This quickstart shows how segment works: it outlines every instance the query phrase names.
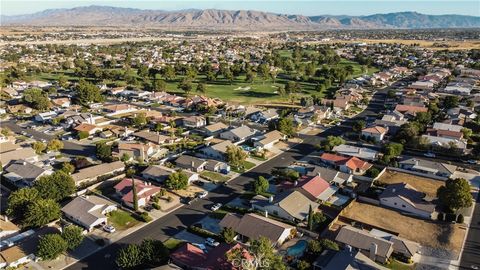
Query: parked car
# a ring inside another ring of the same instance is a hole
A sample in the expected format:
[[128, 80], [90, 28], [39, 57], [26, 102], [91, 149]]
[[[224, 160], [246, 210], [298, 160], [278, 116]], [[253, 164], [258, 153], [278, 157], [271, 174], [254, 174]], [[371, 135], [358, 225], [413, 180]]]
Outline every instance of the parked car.
[[214, 241], [216, 240], [212, 238], [207, 238], [205, 242], [208, 245], [213, 247], [217, 247], [220, 243], [218, 241]]
[[437, 156], [435, 154], [431, 152], [426, 152], [428, 153], [424, 153], [425, 158], [426, 157], [434, 158]]
[[208, 194], [208, 192], [206, 191], [201, 192], [197, 193], [197, 197], [200, 198], [205, 198]]
[[103, 228], [103, 230], [110, 233], [114, 233], [116, 231], [115, 227], [114, 227], [111, 225], [105, 225]]
[[193, 180], [193, 184], [197, 185], [198, 186], [203, 186], [204, 184], [204, 182], [199, 180], [195, 180], [194, 182]]
[[473, 165], [477, 164], [477, 161], [472, 159], [468, 160], [465, 162], [469, 164], [475, 164]]
[[215, 204], [211, 207], [212, 212], [213, 211], [215, 211], [219, 210], [222, 206], [222, 204], [221, 203], [217, 203]]

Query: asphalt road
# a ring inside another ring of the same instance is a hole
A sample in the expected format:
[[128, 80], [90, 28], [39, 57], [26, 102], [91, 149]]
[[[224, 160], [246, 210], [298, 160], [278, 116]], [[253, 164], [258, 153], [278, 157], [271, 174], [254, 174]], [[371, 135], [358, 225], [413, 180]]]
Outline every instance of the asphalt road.
[[460, 269], [480, 269], [480, 196], [477, 196], [477, 199], [475, 207], [467, 237], [465, 243], [463, 252], [461, 257], [460, 264]]

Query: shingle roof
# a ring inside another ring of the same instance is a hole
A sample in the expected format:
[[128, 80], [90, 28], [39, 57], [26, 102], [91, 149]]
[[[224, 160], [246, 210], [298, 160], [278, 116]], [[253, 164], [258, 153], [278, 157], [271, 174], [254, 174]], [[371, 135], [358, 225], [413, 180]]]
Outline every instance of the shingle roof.
[[12, 173], [16, 175], [21, 177], [24, 180], [28, 182], [32, 182], [35, 180], [44, 173], [45, 173], [45, 170], [29, 162], [22, 160], [16, 160], [16, 161], [12, 163], [5, 168], [6, 173]]
[[425, 194], [418, 191], [410, 185], [406, 183], [397, 183], [393, 184], [389, 184], [386, 188], [381, 194], [378, 198], [383, 198], [400, 197], [404, 201], [409, 204], [413, 207], [420, 210], [432, 213], [435, 209], [435, 205], [430, 202], [424, 201]]
[[79, 182], [80, 181], [98, 176], [104, 175], [112, 172], [118, 170], [125, 168], [125, 164], [121, 161], [116, 161], [114, 162], [108, 163], [104, 163], [97, 165], [91, 166], [80, 170], [76, 173], [72, 174], [72, 177], [75, 182]]
[[386, 258], [390, 257], [390, 256], [393, 251], [393, 243], [389, 241], [379, 237], [370, 234], [369, 232], [346, 225], [341, 228], [335, 240], [344, 244], [346, 244], [359, 249], [366, 250], [370, 250], [372, 244], [376, 244], [377, 248], [376, 255]]
[[84, 224], [93, 224], [97, 220], [106, 216], [102, 214], [103, 209], [111, 205], [114, 205], [114, 203], [95, 195], [91, 195], [87, 197], [81, 196], [77, 197], [62, 208], [62, 212], [74, 218]]
[[319, 205], [317, 203], [313, 202], [304, 195], [298, 191], [286, 191], [279, 194], [274, 197], [274, 202], [280, 207], [292, 216], [302, 221], [308, 214], [310, 206], [314, 209], [318, 208]]
[[205, 164], [207, 162], [206, 161], [192, 156], [186, 155], [182, 155], [176, 159], [175, 162], [178, 165], [176, 166], [180, 166], [184, 168], [193, 169], [197, 168]]

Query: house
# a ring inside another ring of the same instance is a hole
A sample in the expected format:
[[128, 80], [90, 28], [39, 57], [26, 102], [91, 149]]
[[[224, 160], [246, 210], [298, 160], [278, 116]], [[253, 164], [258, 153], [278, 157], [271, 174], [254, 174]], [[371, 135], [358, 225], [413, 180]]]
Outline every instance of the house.
[[379, 154], [379, 152], [371, 149], [370, 148], [354, 146], [345, 144], [340, 144], [342, 145], [335, 146], [332, 150], [340, 155], [349, 156], [355, 157], [367, 160], [376, 160]]
[[463, 128], [463, 126], [458, 125], [446, 124], [448, 123], [435, 122], [433, 126], [433, 129], [436, 130], [452, 131], [457, 132], [461, 132]]
[[280, 132], [276, 130], [273, 130], [259, 137], [255, 138], [254, 145], [257, 149], [270, 149], [277, 143], [281, 140], [286, 140], [287, 136]]
[[417, 81], [409, 85], [409, 88], [420, 90], [432, 91], [434, 88], [434, 82], [428, 81]]
[[151, 185], [151, 183], [145, 182], [137, 179], [129, 178], [125, 178], [116, 185], [114, 186], [117, 196], [119, 196], [124, 204], [132, 208], [134, 207], [133, 183], [135, 184], [137, 200], [138, 207], [143, 207], [147, 205], [150, 201], [151, 197], [154, 196], [160, 192], [161, 188], [156, 186]]
[[411, 116], [415, 116], [418, 112], [427, 112], [428, 110], [429, 109], [425, 107], [408, 105], [397, 104], [395, 108], [395, 111], [397, 111], [405, 115], [407, 114]]
[[421, 173], [434, 175], [448, 178], [452, 176], [457, 169], [457, 166], [452, 165], [423, 159], [413, 158], [406, 158], [400, 161], [399, 162], [399, 167], [403, 169]]
[[427, 143], [433, 147], [431, 148], [436, 148], [441, 150], [448, 149], [453, 149], [458, 151], [462, 153], [465, 153], [467, 149], [467, 142], [462, 140], [447, 138], [449, 137], [440, 137], [425, 134], [421, 136]]
[[169, 175], [175, 172], [176, 171], [172, 169], [164, 166], [158, 165], [149, 165], [142, 173], [142, 177], [148, 180], [155, 181], [161, 183], [163, 182], [167, 179]]
[[228, 174], [230, 171], [230, 167], [227, 163], [215, 160], [213, 160], [209, 159], [205, 165], [205, 170], [211, 171], [214, 172], [219, 172], [224, 174]]
[[31, 114], [33, 110], [32, 108], [27, 106], [23, 104], [19, 104], [15, 105], [7, 105], [7, 112], [14, 114], [19, 114], [17, 113], [24, 114]]
[[261, 111], [257, 112], [250, 116], [250, 118], [252, 121], [265, 123], [278, 118], [279, 116], [277, 110], [273, 109], [267, 109], [269, 110]]
[[319, 175], [312, 176], [302, 176], [299, 180], [294, 183], [293, 188], [300, 192], [308, 198], [313, 201], [326, 201], [339, 189], [335, 186], [331, 187], [330, 184]]
[[158, 147], [151, 143], [144, 144], [140, 143], [126, 143], [122, 142], [118, 144], [117, 151], [115, 155], [120, 158], [124, 156], [127, 156], [134, 159], [139, 160], [146, 161], [151, 158], [155, 158], [159, 154]]
[[286, 220], [293, 221], [302, 221], [306, 219], [308, 215], [310, 207], [313, 209], [317, 209], [319, 205], [311, 200], [300, 192], [296, 190], [287, 190], [276, 195], [270, 198], [266, 198], [260, 195], [254, 197], [251, 202], [253, 209], [260, 211], [265, 212], [271, 215], [282, 218]]
[[24, 160], [28, 162], [35, 162], [38, 160], [38, 156], [35, 152], [31, 147], [23, 147], [19, 145], [7, 142], [0, 144], [0, 162], [2, 166], [6, 166], [13, 161], [18, 160]]
[[217, 122], [215, 123], [204, 127], [200, 130], [207, 136], [216, 136], [228, 128], [228, 126], [221, 122]]
[[3, 177], [19, 188], [33, 186], [34, 182], [42, 176], [51, 174], [52, 172], [44, 169], [24, 160], [17, 160], [9, 164], [5, 167]]
[[352, 174], [344, 173], [339, 171], [324, 167], [315, 166], [312, 171], [307, 172], [308, 177], [309, 176], [313, 176], [317, 175], [332, 185], [339, 186], [341, 186], [345, 184], [345, 183], [349, 183], [353, 181], [353, 176]]
[[107, 116], [111, 116], [128, 113], [137, 111], [137, 108], [128, 104], [114, 104], [112, 105], [104, 106], [103, 109], [107, 114]]
[[[0, 249], [0, 269], [9, 268], [13, 269], [18, 267], [31, 261], [35, 261], [39, 259], [36, 255], [40, 238], [46, 234], [59, 233], [58, 229], [51, 227], [43, 227], [35, 231], [29, 230], [4, 240]], [[3, 246], [4, 241], [8, 243], [13, 243], [13, 245], [9, 245]]]
[[334, 154], [324, 153], [320, 156], [320, 160], [324, 163], [331, 166], [338, 167], [341, 172], [357, 175], [363, 175], [367, 170], [373, 166], [373, 165], [365, 161], [361, 160], [356, 157], [346, 157]]
[[5, 239], [8, 237], [18, 233], [20, 230], [20, 228], [9, 220], [7, 216], [6, 215], [4, 216], [0, 216], [0, 239]]
[[367, 138], [371, 138], [375, 139], [376, 142], [382, 141], [384, 137], [387, 133], [388, 129], [384, 127], [380, 126], [372, 126], [374, 127], [369, 127], [364, 129], [361, 131], [361, 135]]
[[215, 159], [222, 161], [226, 161], [226, 152], [228, 147], [236, 146], [231, 142], [232, 141], [226, 140], [219, 143], [206, 147], [203, 148], [199, 150], [201, 153], [207, 157]]
[[163, 135], [162, 135], [157, 132], [144, 131], [141, 131], [131, 134], [136, 137], [152, 143], [160, 145], [169, 142], [170, 138], [170, 137]]
[[68, 219], [89, 231], [93, 230], [94, 227], [108, 224], [107, 223], [107, 214], [113, 211], [117, 210], [117, 206], [113, 203], [101, 197], [94, 195], [90, 195], [88, 196], [79, 196], [74, 199], [63, 207], [61, 210], [62, 212]]
[[52, 99], [51, 101], [55, 106], [59, 107], [66, 108], [70, 107], [71, 103], [69, 98], [55, 98], [57, 99]]
[[237, 214], [227, 213], [218, 225], [222, 228], [231, 228], [238, 234], [235, 239], [244, 242], [257, 239], [262, 236], [267, 237], [275, 247], [281, 245], [295, 235], [296, 231], [295, 226], [287, 224], [262, 216], [253, 213], [249, 213], [242, 216]]
[[372, 235], [367, 231], [350, 226], [345, 224], [339, 231], [335, 239], [339, 243], [358, 249], [366, 255], [372, 260], [377, 262], [384, 263], [388, 260], [393, 252], [393, 243], [389, 241], [379, 237]]
[[462, 140], [463, 138], [463, 132], [459, 132], [447, 130], [441, 130], [431, 129], [427, 129], [426, 134], [434, 137], [440, 137], [452, 139], [457, 140]]
[[321, 253], [312, 264], [314, 270], [388, 270], [389, 268], [384, 267], [372, 260], [361, 252], [357, 250], [349, 249], [344, 249], [337, 252], [329, 249], [324, 249]]
[[114, 162], [95, 165], [81, 169], [71, 175], [77, 187], [78, 186], [87, 182], [96, 180], [100, 177], [104, 177], [108, 175], [114, 175], [124, 171], [125, 169], [125, 164], [121, 161], [114, 161]]
[[190, 170], [194, 172], [200, 172], [204, 170], [207, 162], [206, 161], [192, 156], [186, 155], [182, 155], [176, 159], [175, 162], [176, 166], [181, 168]]
[[241, 126], [233, 129], [220, 133], [220, 138], [228, 140], [232, 142], [242, 142], [254, 136], [257, 132], [257, 130], [251, 128], [245, 125]]
[[379, 237], [393, 243], [393, 254], [402, 256], [405, 258], [412, 259], [415, 254], [419, 252], [421, 246], [416, 242], [405, 239], [393, 234], [376, 229], [370, 230], [370, 234], [376, 237]]
[[34, 117], [35, 121], [40, 122], [46, 122], [56, 117], [57, 115], [57, 113], [53, 111], [51, 111], [47, 112], [39, 113]]
[[200, 116], [190, 116], [182, 119], [183, 125], [188, 128], [197, 128], [204, 127], [206, 124], [206, 120], [204, 117]]
[[92, 135], [96, 133], [97, 132], [101, 132], [102, 130], [102, 128], [96, 126], [95, 124], [81, 123], [81, 124], [75, 127], [74, 130], [80, 133], [81, 132], [85, 132], [89, 134], [87, 135]]
[[433, 219], [437, 217], [434, 217], [435, 209], [435, 205], [431, 201], [426, 198], [424, 193], [418, 191], [410, 185], [405, 183], [396, 183], [388, 185], [385, 189], [379, 196], [379, 200], [381, 205], [396, 209], [402, 212], [407, 212], [424, 218]]

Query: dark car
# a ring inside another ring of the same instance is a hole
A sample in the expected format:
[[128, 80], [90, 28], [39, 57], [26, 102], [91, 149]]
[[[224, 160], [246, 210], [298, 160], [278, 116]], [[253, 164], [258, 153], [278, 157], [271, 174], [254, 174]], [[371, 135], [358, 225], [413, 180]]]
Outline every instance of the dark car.
[[203, 186], [205, 183], [203, 181], [197, 180], [192, 182], [194, 183], [193, 184], [197, 185], [198, 186]]

